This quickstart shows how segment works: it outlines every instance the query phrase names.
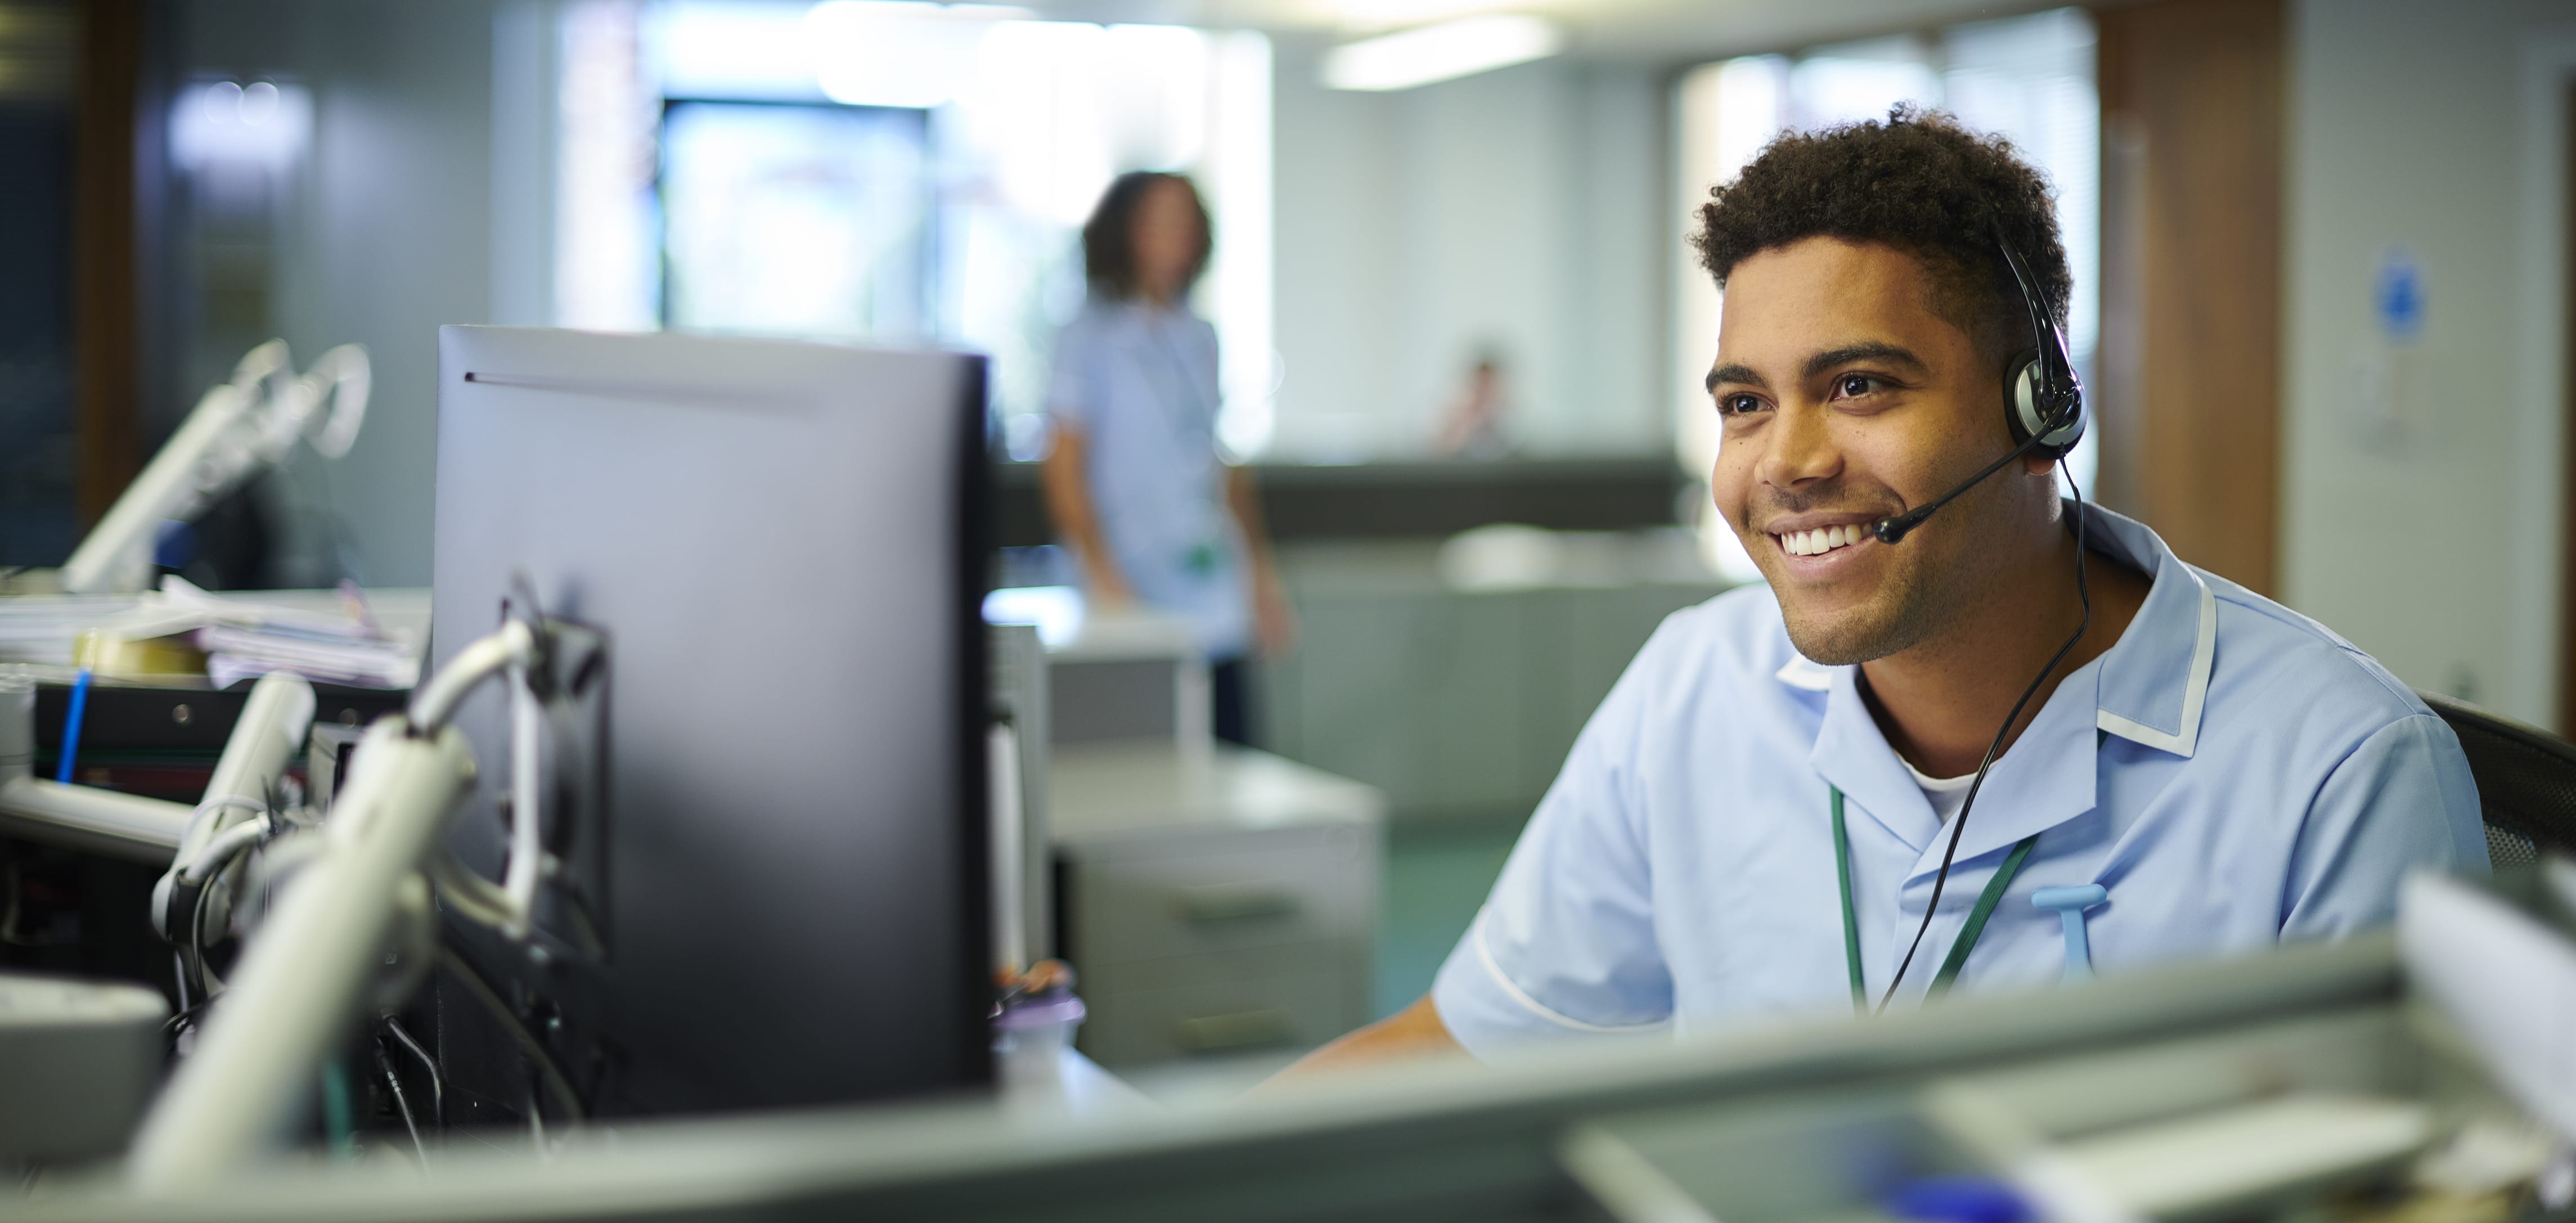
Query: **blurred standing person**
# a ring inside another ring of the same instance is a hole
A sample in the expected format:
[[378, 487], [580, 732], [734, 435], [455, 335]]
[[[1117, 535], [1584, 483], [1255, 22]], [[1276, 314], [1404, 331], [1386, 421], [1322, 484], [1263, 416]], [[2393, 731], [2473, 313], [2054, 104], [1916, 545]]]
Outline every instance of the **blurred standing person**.
[[1251, 473], [1220, 458], [1214, 433], [1220, 401], [1217, 338], [1212, 325], [1188, 311], [1187, 294], [1208, 263], [1213, 240], [1205, 207], [1190, 180], [1172, 173], [1130, 172], [1113, 181], [1082, 230], [1088, 297], [1080, 313], [1057, 335], [1048, 406], [1054, 443], [1041, 471], [1047, 504], [1059, 534], [1080, 558], [1088, 599], [1098, 611], [1139, 605], [1187, 621], [1211, 664], [1215, 734], [1237, 743], [1249, 743], [1245, 656], [1275, 657], [1293, 646], [1294, 620], [1276, 572]]

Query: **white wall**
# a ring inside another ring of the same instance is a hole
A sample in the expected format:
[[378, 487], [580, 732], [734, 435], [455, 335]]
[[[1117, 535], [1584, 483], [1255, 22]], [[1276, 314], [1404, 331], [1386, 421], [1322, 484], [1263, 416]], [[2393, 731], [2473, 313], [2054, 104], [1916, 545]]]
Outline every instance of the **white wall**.
[[[2297, 0], [2292, 10], [2285, 273], [2283, 592], [2287, 602], [2336, 629], [2413, 685], [2451, 692], [2544, 725], [2554, 721], [2562, 398], [2560, 388], [2563, 205], [2556, 201], [2561, 93], [2525, 98], [2537, 51], [2576, 32], [2576, 6], [2532, 0]], [[2382, 340], [2372, 290], [2384, 251], [2410, 250], [2427, 287], [2424, 332], [2412, 346]], [[2393, 439], [2367, 419], [2375, 404], [2392, 404], [2400, 424]], [[2385, 399], [2363, 386], [2371, 370], [2393, 390]]]
[[1643, 69], [1547, 61], [1400, 93], [1331, 92], [1316, 84], [1315, 48], [1280, 40], [1275, 77], [1277, 345], [1284, 359], [1274, 452], [1284, 458], [1358, 458], [1418, 453], [1481, 344], [1502, 349], [1517, 410], [1512, 426], [1528, 451], [1549, 454], [1658, 452], [1668, 446], [1657, 377], [1662, 355], [1662, 273], [1682, 226], [1662, 212], [1666, 107], [1659, 75]]
[[[364, 343], [373, 361], [374, 387], [365, 426], [352, 452], [328, 470], [328, 494], [357, 577], [375, 586], [429, 584], [438, 328], [441, 324], [485, 322], [532, 291], [523, 284], [495, 283], [495, 252], [522, 255], [527, 243], [496, 243], [495, 217], [512, 196], [495, 193], [495, 5], [485, 0], [447, 0], [433, 5], [389, 0], [200, 0], [184, 8], [178, 53], [183, 74], [298, 79], [313, 91], [315, 122], [311, 151], [289, 203], [273, 273], [273, 322], [302, 362], [343, 341]], [[503, 124], [551, 122], [550, 107], [524, 117], [498, 116]]]
[[[1662, 77], [1649, 69], [1549, 61], [1393, 95], [1331, 92], [1316, 84], [1316, 48], [1282, 40], [1274, 75], [1277, 343], [1286, 361], [1278, 415], [1282, 458], [1418, 454], [1478, 344], [1495, 343], [1508, 355], [1519, 439], [1534, 454], [1653, 453], [1669, 446], [1657, 379], [1666, 345], [1662, 275], [1682, 225], [1663, 208], [1667, 114]], [[273, 313], [301, 358], [353, 339], [372, 350], [377, 382], [368, 422], [355, 450], [328, 472], [328, 493], [358, 577], [378, 586], [428, 583], [437, 326], [453, 322], [546, 322], [550, 285], [552, 44], [529, 41], [551, 26], [552, 0], [195, 0], [182, 10], [182, 73], [300, 79], [315, 96], [315, 141], [278, 255]]]

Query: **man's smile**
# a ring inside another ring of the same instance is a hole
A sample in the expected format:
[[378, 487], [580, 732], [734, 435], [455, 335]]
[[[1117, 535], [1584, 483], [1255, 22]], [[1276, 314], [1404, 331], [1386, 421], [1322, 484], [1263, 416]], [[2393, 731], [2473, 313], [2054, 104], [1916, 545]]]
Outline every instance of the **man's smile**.
[[1780, 516], [1765, 523], [1758, 534], [1771, 542], [1787, 562], [1789, 572], [1800, 577], [1815, 577], [1839, 568], [1867, 543], [1875, 543], [1870, 527], [1883, 515], [1845, 511], [1828, 513], [1813, 512]]

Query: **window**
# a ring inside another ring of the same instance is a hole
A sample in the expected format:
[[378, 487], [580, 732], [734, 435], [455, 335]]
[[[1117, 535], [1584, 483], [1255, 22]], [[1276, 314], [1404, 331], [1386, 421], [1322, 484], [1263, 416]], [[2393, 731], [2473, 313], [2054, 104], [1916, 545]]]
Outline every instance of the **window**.
[[1195, 303], [1221, 335], [1225, 442], [1248, 457], [1267, 446], [1271, 387], [1269, 42], [1259, 33], [1027, 20], [1023, 10], [982, 5], [833, 0], [818, 5], [754, 0], [584, 0], [565, 9], [561, 29], [555, 314], [560, 325], [624, 329], [670, 328], [965, 347], [990, 355], [994, 422], [1013, 457], [1034, 458], [1043, 444], [1043, 398], [1052, 334], [1082, 303], [1079, 227], [1114, 174], [1133, 169], [1179, 170], [1195, 178], [1212, 212], [1217, 248]]

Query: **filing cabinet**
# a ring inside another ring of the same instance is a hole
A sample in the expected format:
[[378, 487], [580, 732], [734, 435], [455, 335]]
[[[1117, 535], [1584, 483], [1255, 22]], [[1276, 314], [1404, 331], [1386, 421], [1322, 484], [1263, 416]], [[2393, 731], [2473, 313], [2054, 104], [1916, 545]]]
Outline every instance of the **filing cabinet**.
[[1382, 865], [1384, 801], [1376, 789], [1271, 755], [1223, 744], [1181, 750], [1165, 742], [1059, 746], [1050, 765], [1049, 798], [1059, 870], [1060, 949], [1077, 970], [1090, 1016], [1077, 1038], [1080, 1049], [1106, 1067], [1133, 1068], [1183, 1059], [1309, 1049], [1368, 1021]]

